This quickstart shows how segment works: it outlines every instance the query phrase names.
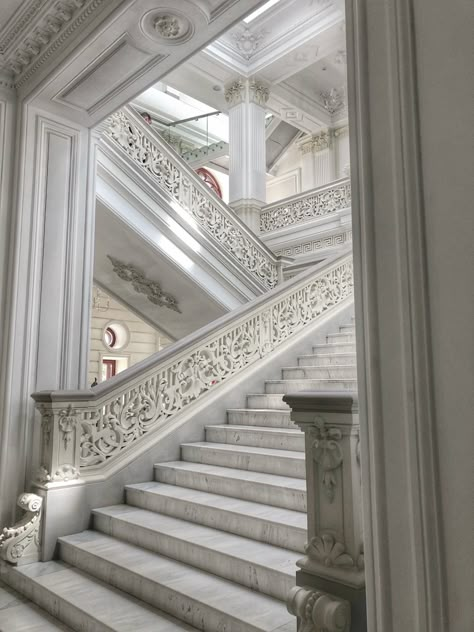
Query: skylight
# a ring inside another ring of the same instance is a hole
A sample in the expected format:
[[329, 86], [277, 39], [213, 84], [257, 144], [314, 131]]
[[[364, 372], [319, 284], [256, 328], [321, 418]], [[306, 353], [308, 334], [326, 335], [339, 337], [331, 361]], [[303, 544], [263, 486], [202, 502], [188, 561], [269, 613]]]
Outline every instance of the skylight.
[[247, 24], [251, 22], [259, 16], [265, 12], [280, 1], [281, 0], [269, 0], [259, 8], [246, 17], [243, 21]]

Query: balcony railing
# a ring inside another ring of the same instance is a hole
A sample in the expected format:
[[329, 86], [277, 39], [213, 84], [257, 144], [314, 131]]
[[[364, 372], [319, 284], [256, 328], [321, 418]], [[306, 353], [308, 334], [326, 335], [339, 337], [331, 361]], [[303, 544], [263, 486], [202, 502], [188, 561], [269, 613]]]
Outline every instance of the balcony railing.
[[127, 451], [131, 459], [136, 453], [133, 448], [150, 447], [154, 433], [171, 429], [177, 417], [225, 382], [270, 353], [304, 328], [352, 296], [353, 286], [352, 256], [348, 253], [316, 266], [296, 278], [281, 285], [116, 376], [92, 389], [80, 391], [39, 392], [33, 395], [41, 416], [42, 442], [41, 467], [36, 478], [36, 484], [45, 486], [104, 475], [110, 465], [124, 464]]
[[230, 257], [243, 267], [267, 289], [273, 288], [281, 277], [281, 261], [253, 233], [202, 181], [176, 152], [166, 143], [130, 107], [125, 107], [110, 117], [109, 125], [104, 134], [153, 179], [156, 185], [166, 191], [197, 223], [211, 238], [218, 241], [225, 249]]
[[351, 206], [351, 187], [349, 178], [345, 178], [327, 185], [299, 194], [290, 197], [278, 202], [263, 207], [260, 216], [260, 232], [264, 233], [309, 221], [316, 218], [326, 216]]

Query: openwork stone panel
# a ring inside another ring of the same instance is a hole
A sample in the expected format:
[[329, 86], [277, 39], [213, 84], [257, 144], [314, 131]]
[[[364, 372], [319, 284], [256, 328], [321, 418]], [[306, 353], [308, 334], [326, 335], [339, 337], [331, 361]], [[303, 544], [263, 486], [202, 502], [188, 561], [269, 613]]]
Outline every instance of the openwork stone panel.
[[40, 394], [37, 398], [42, 420], [42, 459], [37, 481], [43, 484], [73, 480], [97, 471], [149, 433], [161, 428], [207, 393], [266, 355], [320, 316], [353, 295], [352, 261], [350, 255], [346, 255], [279, 292], [273, 293], [264, 301], [258, 300], [254, 308], [225, 322], [222, 327], [203, 338], [198, 332], [195, 343], [191, 340], [185, 349], [162, 361], [158, 355], [156, 366], [148, 367], [140, 377], [133, 370], [128, 383], [115, 388], [112, 381], [109, 390], [96, 399], [92, 394], [90, 400], [74, 397], [75, 393], [52, 402]]
[[273, 288], [278, 282], [278, 266], [276, 257], [260, 245], [259, 241], [244, 231], [232, 213], [227, 211], [222, 203], [218, 202], [198, 177], [190, 173], [189, 168], [180, 161], [152, 132], [144, 131], [134, 119], [134, 115], [123, 110], [116, 113], [109, 119], [110, 125], [105, 134], [122, 148], [132, 160], [148, 172], [159, 186], [163, 189], [185, 210], [190, 213], [203, 229], [223, 246], [227, 252], [262, 284], [267, 288]]
[[315, 218], [328, 215], [349, 207], [351, 203], [351, 187], [349, 179], [328, 187], [295, 196], [285, 200], [280, 204], [273, 204], [262, 209], [260, 217], [260, 229], [263, 233], [308, 221]]

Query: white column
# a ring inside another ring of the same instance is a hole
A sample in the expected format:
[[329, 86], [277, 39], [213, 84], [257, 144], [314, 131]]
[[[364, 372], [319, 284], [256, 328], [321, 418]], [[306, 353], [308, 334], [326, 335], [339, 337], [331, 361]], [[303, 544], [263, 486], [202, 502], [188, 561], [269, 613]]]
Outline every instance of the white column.
[[15, 204], [10, 207], [8, 240], [10, 245], [7, 290], [4, 296], [4, 347], [2, 351], [1, 414], [3, 425], [0, 459], [1, 525], [10, 524], [18, 493], [27, 488], [37, 461], [38, 424], [35, 420], [31, 393], [38, 390], [80, 388], [86, 385], [93, 251], [94, 208], [95, 202], [94, 183], [95, 165], [89, 130], [24, 105], [20, 111], [20, 133], [17, 140], [17, 163], [15, 173]]
[[349, 131], [348, 125], [344, 125], [334, 130], [335, 160], [335, 175], [336, 179], [346, 177], [350, 175], [350, 154]]
[[335, 179], [335, 158], [333, 136], [331, 130], [327, 130], [305, 139], [300, 145], [300, 149], [302, 153], [302, 190], [305, 191], [327, 184]]
[[256, 80], [238, 80], [226, 87], [225, 98], [229, 105], [229, 150], [230, 154], [229, 189], [229, 204], [246, 224], [255, 232], [259, 232], [259, 220], [260, 210], [266, 201], [266, 164], [265, 111], [264, 106], [269, 96], [268, 88]]

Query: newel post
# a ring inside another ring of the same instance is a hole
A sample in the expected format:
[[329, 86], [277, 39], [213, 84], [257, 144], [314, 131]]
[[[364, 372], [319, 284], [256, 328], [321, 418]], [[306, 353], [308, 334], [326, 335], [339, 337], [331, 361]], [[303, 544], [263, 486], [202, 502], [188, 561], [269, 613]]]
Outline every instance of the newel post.
[[342, 632], [366, 632], [365, 592], [359, 430], [357, 395], [353, 393], [328, 393], [304, 392], [285, 396], [284, 400], [292, 409], [291, 418], [305, 434], [305, 442], [308, 518], [308, 538], [304, 557], [296, 563], [300, 569], [296, 574], [297, 587], [292, 590], [287, 601], [289, 611], [298, 617], [298, 632], [320, 632], [327, 630]]

